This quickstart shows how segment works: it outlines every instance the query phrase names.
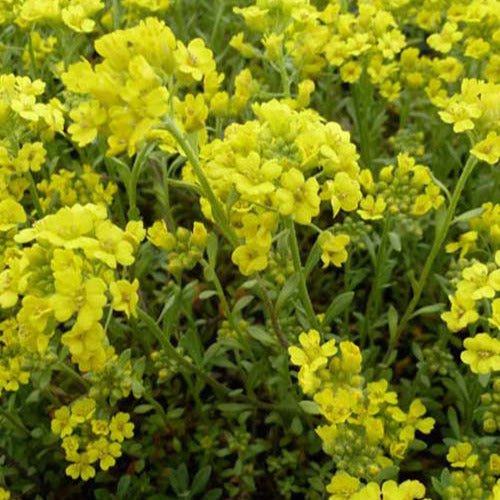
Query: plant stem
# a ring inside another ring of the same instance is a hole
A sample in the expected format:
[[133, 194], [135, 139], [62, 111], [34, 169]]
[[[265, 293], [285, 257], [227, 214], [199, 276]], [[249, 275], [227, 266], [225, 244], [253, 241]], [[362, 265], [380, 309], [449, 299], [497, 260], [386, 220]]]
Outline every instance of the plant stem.
[[289, 232], [290, 248], [292, 254], [292, 258], [295, 271], [299, 277], [299, 294], [309, 320], [311, 327], [319, 329], [320, 325], [315, 313], [308, 291], [307, 287], [305, 274], [301, 262], [299, 247], [293, 219], [289, 216], [285, 218], [285, 225]]
[[38, 218], [42, 218], [44, 215], [44, 213], [41, 205], [36, 186], [33, 176], [29, 169], [26, 174], [28, 178], [29, 184], [29, 188], [33, 204], [35, 208]]
[[359, 148], [362, 160], [365, 168], [370, 168], [371, 159], [370, 146], [370, 139], [368, 135], [366, 111], [362, 104], [362, 94], [365, 90], [360, 82], [351, 85], [358, 134], [359, 142]]
[[86, 380], [72, 368], [67, 365], [62, 361], [56, 363], [54, 368], [59, 371], [63, 372], [68, 375], [76, 381], [78, 382], [87, 390], [90, 388], [91, 384]]
[[151, 145], [144, 147], [137, 155], [133, 166], [127, 191], [129, 199], [129, 206], [128, 215], [129, 219], [136, 220], [139, 218], [139, 212], [137, 208], [137, 185], [143, 167], [150, 153], [155, 146], [153, 143]]
[[188, 361], [180, 354], [177, 351], [167, 338], [164, 332], [160, 328], [152, 317], [145, 311], [139, 308], [137, 310], [139, 318], [147, 325], [150, 330], [160, 343], [166, 354], [177, 362], [179, 366], [183, 367], [189, 371], [194, 373], [209, 385], [221, 396], [227, 396], [231, 391], [231, 390], [216, 380], [192, 363]]
[[201, 186], [203, 196], [207, 198], [210, 204], [214, 218], [217, 223], [226, 237], [235, 248], [238, 244], [238, 238], [230, 225], [224, 209], [214, 193], [204, 172], [197, 155], [182, 132], [170, 117], [165, 120], [165, 127], [174, 137], [186, 155]]
[[258, 279], [259, 285], [260, 290], [271, 321], [272, 326], [278, 340], [283, 347], [287, 348], [289, 345], [288, 339], [287, 339], [282, 330], [277, 316], [275, 307], [261, 279], [260, 275], [257, 275]]
[[285, 98], [291, 98], [290, 88], [290, 84], [287, 69], [286, 71], [285, 56], [282, 46], [279, 64], [282, 88]]
[[380, 241], [377, 253], [374, 267], [375, 274], [374, 278], [367, 302], [365, 318], [365, 324], [364, 333], [366, 338], [367, 333], [367, 329], [370, 324], [372, 324], [374, 313], [376, 314], [378, 305], [378, 295], [381, 285], [380, 281], [381, 277], [381, 272], [386, 256], [386, 250], [390, 225], [390, 219], [388, 216], [384, 222], [382, 235]]
[[440, 227], [437, 227], [434, 242], [423, 268], [422, 272], [414, 290], [413, 297], [408, 305], [404, 314], [399, 322], [396, 334], [390, 343], [383, 362], [387, 361], [395, 348], [415, 309], [418, 304], [434, 262], [446, 238], [455, 213], [458, 202], [468, 179], [473, 171], [478, 161], [474, 156], [470, 155], [468, 160], [460, 176], [453, 192], [451, 200], [444, 220]]
[[241, 395], [232, 395], [232, 390], [216, 380], [201, 369], [188, 361], [176, 351], [174, 347], [167, 338], [154, 319], [144, 310], [137, 308], [139, 318], [146, 324], [162, 346], [166, 353], [174, 359], [178, 364], [196, 375], [212, 387], [217, 394], [225, 398], [230, 398], [262, 409], [271, 410], [277, 410], [289, 412], [297, 412], [297, 405], [292, 405], [269, 403]]

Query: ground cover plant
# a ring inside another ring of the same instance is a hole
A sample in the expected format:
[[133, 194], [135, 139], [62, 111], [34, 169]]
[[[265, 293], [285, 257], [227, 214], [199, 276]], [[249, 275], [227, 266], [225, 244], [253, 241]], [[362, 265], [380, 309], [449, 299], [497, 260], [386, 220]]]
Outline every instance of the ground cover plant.
[[0, 499], [115, 499], [500, 500], [500, 167], [500, 1], [487, 0], [0, 0]]

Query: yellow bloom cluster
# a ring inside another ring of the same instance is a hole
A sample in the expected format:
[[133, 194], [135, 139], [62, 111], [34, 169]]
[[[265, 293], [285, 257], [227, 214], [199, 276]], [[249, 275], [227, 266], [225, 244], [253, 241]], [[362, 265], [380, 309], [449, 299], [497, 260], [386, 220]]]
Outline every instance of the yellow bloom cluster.
[[167, 269], [171, 274], [176, 275], [184, 270], [191, 270], [202, 258], [207, 242], [208, 234], [203, 223], [197, 222], [194, 223], [192, 232], [182, 227], [178, 227], [174, 233], [168, 231], [165, 221], [157, 221], [148, 229], [147, 234], [148, 239], [154, 246], [167, 252], [168, 258]]
[[90, 165], [83, 165], [82, 172], [78, 174], [75, 170], [63, 169], [56, 172], [52, 173], [49, 180], [45, 179], [36, 185], [40, 196], [40, 203], [45, 213], [62, 206], [72, 206], [77, 203], [110, 206], [113, 200], [113, 195], [117, 192], [116, 184], [109, 182], [104, 185], [102, 176], [95, 172]]
[[481, 396], [482, 410], [481, 408], [483, 427], [484, 431], [488, 433], [496, 433], [500, 428], [500, 378], [495, 378], [489, 391], [482, 394]]
[[424, 165], [416, 164], [416, 160], [406, 153], [400, 153], [397, 157], [397, 167], [386, 166], [379, 172], [377, 182], [373, 178], [372, 172], [367, 169], [360, 171], [360, 182], [366, 194], [360, 203], [359, 214], [365, 220], [382, 218], [386, 213], [416, 216], [423, 216], [432, 209], [438, 209], [444, 201], [440, 188], [434, 181], [430, 169]]
[[[191, 131], [203, 128], [207, 113], [205, 99], [209, 100], [217, 91], [221, 78], [216, 72], [212, 53], [199, 38], [193, 40], [186, 46], [176, 39], [170, 28], [156, 18], [147, 18], [133, 28], [115, 31], [100, 38], [95, 43], [95, 50], [104, 59], [93, 67], [87, 59], [72, 65], [62, 78], [68, 90], [83, 97], [79, 103], [73, 106], [70, 116], [73, 122], [69, 129], [72, 139], [80, 146], [89, 145], [100, 133], [108, 138], [108, 156], [115, 156], [126, 151], [131, 157], [144, 142], [158, 140], [165, 148], [173, 150], [174, 139], [162, 127], [166, 115], [173, 115], [174, 107], [185, 130]], [[174, 98], [181, 88], [186, 88], [203, 82], [205, 92], [204, 97], [188, 94], [182, 102]]]
[[[299, 335], [300, 347], [294, 346], [289, 347], [291, 363], [300, 367], [298, 377], [299, 383], [305, 394], [311, 395], [328, 424], [319, 426], [316, 430], [323, 442], [323, 450], [332, 456], [338, 470], [348, 472], [352, 477], [353, 488], [351, 493], [357, 492], [360, 486], [358, 478], [366, 480], [373, 479], [382, 469], [393, 465], [404, 458], [418, 431], [426, 434], [430, 432], [435, 424], [431, 417], [423, 418], [426, 410], [419, 398], [413, 401], [407, 413], [398, 406], [398, 398], [396, 393], [389, 390], [389, 383], [384, 379], [366, 383], [361, 373], [362, 356], [358, 347], [350, 341], [342, 341], [338, 346], [334, 338], [322, 344], [318, 331], [310, 330]], [[332, 495], [331, 499], [344, 498], [352, 498]], [[396, 487], [387, 485], [382, 489]]]
[[445, 499], [469, 499], [478, 500], [486, 498], [489, 500], [497, 500], [499, 491], [500, 480], [496, 481], [496, 476], [500, 475], [500, 455], [496, 453], [489, 453], [480, 449], [480, 444], [475, 445], [470, 442], [458, 442], [450, 447], [447, 456], [448, 461], [454, 469], [462, 469], [459, 471], [453, 471], [450, 475], [449, 485], [445, 489]]
[[[9, 321], [13, 322], [12, 335], [2, 337], [6, 350], [15, 346], [24, 351], [41, 355], [47, 351], [51, 340], [58, 341], [69, 348], [73, 361], [78, 364], [81, 371], [101, 371], [115, 351], [109, 344], [105, 329], [100, 322], [106, 305], [112, 310], [125, 312], [127, 316], [134, 315], [137, 302], [138, 280], [130, 282], [119, 277], [118, 267], [130, 266], [134, 261], [134, 252], [146, 234], [141, 222], [130, 222], [124, 231], [109, 222], [104, 206], [76, 204], [65, 208], [34, 223], [33, 227], [22, 230], [13, 237], [17, 244], [8, 255], [0, 275], [0, 306], [4, 309], [16, 308]], [[74, 320], [69, 330], [68, 321]]]
[[134, 424], [130, 421], [130, 417], [128, 413], [119, 412], [112, 416], [98, 411], [94, 398], [82, 397], [73, 402], [70, 406], [62, 406], [55, 411], [51, 422], [51, 430], [62, 439], [62, 446], [64, 450], [66, 459], [71, 463], [66, 469], [66, 474], [74, 479], [80, 478], [85, 481], [94, 477], [96, 473], [96, 463], [104, 472], [114, 466], [117, 458], [121, 456], [121, 443], [125, 440], [133, 437]]
[[[443, 313], [441, 317], [450, 331], [457, 332], [480, 321], [482, 329], [472, 337], [465, 339], [464, 344], [465, 349], [460, 356], [462, 360], [474, 373], [487, 374], [500, 370], [500, 210], [499, 204], [487, 203], [482, 206], [481, 214], [468, 221], [469, 230], [461, 234], [458, 241], [447, 244], [446, 250], [451, 253], [460, 250], [459, 258], [460, 270], [453, 282], [454, 292], [449, 298], [451, 305], [450, 310]], [[484, 247], [484, 254], [493, 256], [489, 262], [483, 262], [477, 259], [467, 260], [468, 253], [476, 253]]]
[[420, 482], [412, 480], [405, 481], [399, 485], [394, 480], [386, 481], [380, 487], [376, 482], [371, 482], [364, 486], [360, 482], [357, 478], [352, 476], [345, 472], [337, 472], [328, 486], [327, 490], [330, 494], [329, 500], [413, 500], [422, 499], [425, 494], [425, 488]]
[[2, 0], [0, 3], [0, 24], [16, 22], [15, 23], [23, 28], [28, 28], [34, 25], [58, 24], [62, 24], [73, 31], [85, 33], [93, 31], [96, 25], [94, 18], [98, 12], [105, 8], [105, 3], [101, 0]]
[[[241, 124], [233, 124], [226, 128], [223, 140], [216, 139], [202, 147], [200, 155], [205, 173], [214, 192], [224, 205], [230, 204], [229, 218], [238, 236], [244, 240], [244, 244], [237, 247], [233, 253], [233, 260], [243, 274], [248, 275], [266, 268], [273, 235], [278, 226], [278, 214], [292, 217], [298, 224], [309, 224], [313, 218], [319, 214], [322, 199], [329, 201], [335, 214], [342, 210], [348, 212], [356, 209], [361, 198], [356, 149], [350, 141], [349, 133], [344, 131], [334, 122], [324, 123], [320, 116], [311, 110], [295, 111], [286, 104], [273, 100], [266, 103], [252, 106], [258, 119]], [[184, 178], [194, 183], [198, 181], [188, 163], [183, 172]], [[209, 201], [202, 198], [202, 207], [207, 218], [212, 216]]]
[[442, 121], [453, 124], [453, 129], [457, 133], [473, 130], [473, 147], [470, 152], [477, 158], [490, 164], [496, 164], [500, 157], [500, 103], [498, 97], [500, 93], [500, 84], [471, 79], [463, 79], [461, 86], [461, 92], [455, 94], [451, 97], [440, 99], [436, 104], [444, 110], [439, 112]]

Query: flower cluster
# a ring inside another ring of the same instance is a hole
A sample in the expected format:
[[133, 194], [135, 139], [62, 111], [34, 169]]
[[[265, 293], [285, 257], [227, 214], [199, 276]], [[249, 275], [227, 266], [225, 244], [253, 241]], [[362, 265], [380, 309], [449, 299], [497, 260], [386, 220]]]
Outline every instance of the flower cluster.
[[[426, 410], [420, 399], [415, 399], [406, 413], [399, 407], [397, 393], [390, 391], [388, 381], [384, 379], [366, 383], [361, 373], [362, 356], [358, 347], [350, 341], [341, 341], [338, 347], [335, 338], [321, 344], [319, 331], [311, 330], [299, 336], [300, 347], [294, 346], [289, 348], [291, 362], [300, 367], [298, 378], [301, 387], [305, 394], [312, 396], [321, 414], [329, 423], [316, 429], [323, 442], [323, 450], [333, 457], [338, 471], [330, 486], [330, 493], [339, 493], [343, 490], [336, 484], [346, 481], [352, 485], [352, 495], [360, 488], [360, 479], [372, 481], [383, 468], [395, 465], [405, 457], [417, 431], [428, 434], [434, 426], [434, 419], [424, 416]], [[383, 493], [388, 488], [398, 488], [396, 484], [382, 486]], [[366, 489], [381, 492], [369, 484]], [[349, 496], [342, 497], [334, 494], [331, 498], [352, 498]]]
[[59, 208], [63, 206], [70, 207], [77, 203], [82, 204], [88, 204], [101, 205], [106, 207], [112, 205], [113, 197], [117, 190], [117, 186], [111, 182], [105, 182], [102, 176], [95, 172], [90, 165], [83, 165], [81, 172], [64, 168], [52, 173], [49, 180], [44, 179], [36, 185], [40, 196], [40, 203], [45, 213], [51, 212], [54, 208]]
[[[162, 129], [165, 117], [176, 112], [181, 123], [187, 131], [202, 129], [208, 112], [205, 102], [216, 93], [222, 77], [217, 74], [212, 52], [199, 37], [186, 45], [176, 39], [172, 31], [162, 22], [155, 18], [147, 18], [133, 28], [115, 31], [100, 38], [95, 43], [95, 49], [103, 60], [94, 66], [87, 60], [71, 65], [62, 78], [68, 90], [76, 94], [70, 115], [72, 122], [68, 130], [74, 142], [81, 146], [89, 145], [99, 134], [108, 138], [108, 156], [115, 156], [126, 151], [131, 157], [147, 141], [158, 141], [167, 149], [174, 150], [173, 139], [168, 132]], [[187, 94], [182, 102], [175, 97], [181, 88], [186, 88], [203, 82], [204, 96]]]
[[167, 252], [167, 269], [172, 275], [177, 275], [184, 270], [191, 270], [203, 257], [204, 251], [207, 243], [208, 235], [207, 231], [203, 223], [195, 222], [191, 231], [183, 227], [178, 227], [174, 232], [170, 232], [167, 228], [166, 221], [157, 221], [148, 229], [147, 234], [148, 241], [158, 248]]
[[[325, 124], [319, 115], [310, 110], [298, 111], [292, 109], [286, 104], [273, 100], [266, 103], [252, 106], [258, 119], [241, 124], [233, 124], [226, 128], [223, 141], [217, 139], [203, 146], [200, 153], [204, 170], [214, 192], [224, 205], [230, 204], [229, 219], [237, 234], [245, 242], [233, 251], [233, 260], [243, 274], [248, 275], [266, 269], [273, 236], [278, 227], [278, 214], [291, 218], [299, 224], [309, 224], [320, 212], [321, 200], [328, 200], [335, 215], [341, 210], [348, 212], [356, 209], [361, 198], [356, 149], [350, 141], [349, 133], [342, 130], [338, 124], [331, 122]], [[184, 178], [192, 182], [198, 182], [189, 163], [184, 170]], [[207, 199], [202, 198], [202, 207], [206, 216], [211, 217], [211, 208]]]
[[437, 103], [443, 110], [438, 113], [444, 122], [453, 124], [453, 130], [457, 133], [469, 131], [473, 131], [473, 147], [470, 152], [479, 159], [493, 165], [498, 162], [500, 155], [500, 130], [499, 125], [500, 105], [498, 101], [498, 96], [500, 92], [500, 84], [472, 79], [463, 79], [461, 86], [461, 92], [453, 95], [449, 98], [444, 98]]
[[118, 457], [122, 455], [122, 442], [133, 437], [134, 424], [130, 420], [129, 414], [121, 412], [110, 415], [98, 408], [94, 399], [87, 397], [81, 397], [73, 402], [70, 406], [62, 406], [55, 411], [51, 422], [51, 430], [61, 438], [66, 460], [72, 463], [66, 469], [66, 474], [74, 479], [82, 478], [83, 482], [95, 477], [97, 464], [101, 469], [105, 471], [114, 466]]
[[397, 166], [387, 166], [380, 170], [377, 181], [375, 181], [371, 171], [367, 169], [362, 170], [360, 174], [360, 182], [366, 194], [360, 203], [359, 214], [363, 219], [370, 220], [382, 218], [385, 214], [415, 216], [423, 216], [432, 209], [437, 209], [443, 204], [444, 200], [440, 187], [436, 184], [428, 167], [416, 163], [415, 159], [405, 153], [400, 153], [397, 157]]
[[13, 335], [4, 336], [5, 350], [14, 345], [25, 351], [43, 355], [54, 340], [68, 347], [74, 362], [85, 372], [102, 370], [114, 353], [101, 321], [105, 309], [124, 312], [127, 316], [134, 315], [138, 299], [137, 293], [138, 281], [130, 282], [118, 276], [118, 267], [130, 266], [134, 261], [135, 250], [146, 234], [141, 223], [130, 222], [125, 231], [112, 224], [103, 206], [77, 204], [65, 208], [34, 223], [33, 227], [24, 229], [13, 237], [18, 246], [13, 247], [0, 276], [0, 304], [3, 309], [16, 309], [11, 318]]
[[[440, 315], [452, 332], [458, 332], [478, 322], [483, 330], [464, 340], [465, 349], [461, 356], [462, 361], [467, 364], [474, 373], [485, 374], [500, 370], [500, 252], [499, 247], [500, 205], [487, 203], [482, 207], [481, 214], [472, 218], [468, 222], [469, 230], [461, 234], [456, 242], [449, 243], [446, 248], [451, 254], [460, 250], [459, 259], [460, 269], [453, 281], [454, 293], [449, 296], [452, 308]], [[489, 258], [485, 263], [484, 258], [466, 259], [469, 254], [480, 256], [480, 248], [484, 248]]]

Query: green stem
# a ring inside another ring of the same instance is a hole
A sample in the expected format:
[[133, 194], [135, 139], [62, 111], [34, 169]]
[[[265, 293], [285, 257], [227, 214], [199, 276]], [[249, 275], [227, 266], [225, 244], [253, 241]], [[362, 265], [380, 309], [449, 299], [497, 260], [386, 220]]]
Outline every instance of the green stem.
[[287, 70], [286, 69], [285, 59], [285, 55], [282, 47], [280, 59], [279, 61], [279, 65], [281, 80], [282, 87], [285, 98], [291, 98], [290, 88], [290, 84]]
[[317, 318], [308, 292], [304, 270], [301, 263], [300, 252], [295, 229], [295, 225], [293, 220], [290, 215], [289, 217], [285, 218], [285, 225], [289, 232], [290, 246], [294, 268], [295, 271], [299, 277], [299, 294], [307, 315], [310, 325], [318, 330], [320, 326]]
[[63, 372], [78, 382], [87, 390], [90, 388], [91, 384], [72, 368], [67, 365], [62, 361], [60, 361], [55, 364], [54, 368], [55, 370]]
[[112, 22], [113, 30], [118, 30], [120, 26], [121, 22], [121, 4], [120, 0], [112, 0]]
[[[119, 191], [117, 190], [113, 201], [117, 208], [118, 216], [121, 226], [125, 227], [127, 220], [125, 216], [125, 212], [121, 197]], [[114, 166], [111, 158], [104, 158], [104, 165], [112, 183], [118, 188], [118, 182]]]
[[139, 218], [140, 214], [137, 208], [137, 185], [143, 167], [148, 157], [155, 145], [156, 144], [151, 144], [143, 148], [137, 155], [133, 166], [127, 191], [129, 199], [129, 206], [128, 215], [129, 219], [136, 220]]
[[35, 56], [32, 37], [34, 30], [34, 25], [33, 25], [31, 30], [28, 34], [28, 47], [30, 62], [30, 76], [32, 80], [35, 80], [37, 77], [36, 61]]
[[283, 347], [287, 348], [289, 344], [288, 340], [282, 330], [276, 313], [276, 309], [267, 291], [260, 275], [257, 275], [260, 289], [263, 299], [265, 307], [267, 308], [269, 317], [271, 321], [271, 324], [278, 340]]
[[139, 318], [145, 323], [160, 343], [165, 351], [167, 355], [171, 356], [178, 364], [196, 375], [212, 387], [217, 394], [225, 398], [229, 398], [252, 405], [265, 410], [275, 410], [289, 412], [297, 412], [297, 406], [295, 405], [268, 403], [241, 395], [232, 395], [232, 390], [222, 384], [206, 373], [201, 369], [188, 361], [181, 355], [177, 352], [153, 318], [144, 310], [137, 308]]
[[367, 333], [368, 326], [372, 324], [374, 315], [377, 311], [379, 294], [378, 293], [381, 287], [381, 283], [380, 283], [383, 266], [386, 259], [386, 250], [390, 226], [390, 219], [388, 216], [384, 222], [383, 230], [377, 253], [374, 268], [375, 274], [374, 278], [368, 299], [366, 308], [365, 336]]
[[44, 215], [44, 213], [41, 205], [36, 186], [33, 176], [29, 169], [26, 174], [29, 182], [29, 188], [33, 204], [35, 208], [38, 218], [42, 218]]
[[370, 140], [368, 135], [367, 118], [362, 103], [362, 94], [364, 90], [360, 82], [351, 85], [357, 127], [359, 142], [359, 148], [362, 160], [365, 168], [370, 168], [371, 159], [370, 146]]
[[217, 37], [219, 25], [223, 15], [224, 11], [225, 4], [225, 0], [218, 0], [218, 6], [210, 38], [210, 46], [213, 48], [214, 43]]
[[227, 397], [231, 390], [216, 380], [192, 363], [188, 361], [180, 354], [177, 351], [167, 338], [164, 332], [160, 328], [152, 317], [145, 311], [138, 308], [137, 310], [139, 318], [145, 323], [161, 345], [166, 354], [171, 358], [175, 360], [178, 365], [195, 374], [213, 388], [219, 395]]
[[238, 244], [238, 238], [230, 225], [224, 209], [214, 193], [204, 172], [197, 155], [189, 142], [182, 132], [171, 118], [166, 118], [165, 127], [174, 137], [186, 155], [200, 184], [202, 190], [203, 196], [207, 198], [210, 204], [214, 218], [217, 223], [226, 237], [235, 248]]
[[443, 223], [437, 228], [433, 245], [427, 258], [419, 279], [414, 290], [413, 296], [407, 307], [405, 312], [400, 321], [395, 336], [391, 340], [389, 347], [384, 358], [384, 363], [389, 359], [410, 319], [419, 302], [421, 296], [434, 262], [437, 257], [446, 238], [454, 216], [458, 202], [468, 179], [473, 171], [478, 161], [474, 156], [470, 155], [468, 160], [460, 176], [453, 192], [451, 200]]

